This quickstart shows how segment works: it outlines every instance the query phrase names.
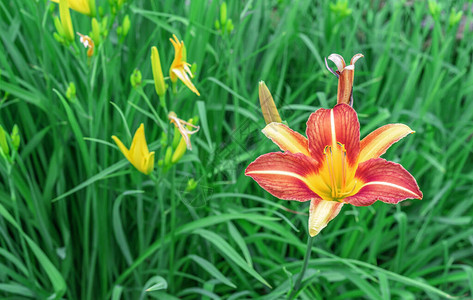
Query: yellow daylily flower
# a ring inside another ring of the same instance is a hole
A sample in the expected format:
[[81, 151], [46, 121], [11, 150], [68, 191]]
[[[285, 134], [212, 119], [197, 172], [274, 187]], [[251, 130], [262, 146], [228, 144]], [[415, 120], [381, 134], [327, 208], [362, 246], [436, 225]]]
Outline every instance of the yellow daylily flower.
[[173, 37], [175, 39], [169, 39], [173, 45], [175, 50], [175, 56], [170, 68], [170, 78], [173, 83], [176, 83], [178, 77], [188, 88], [199, 96], [201, 95], [191, 81], [193, 75], [190, 69], [190, 64], [185, 61], [185, 53], [184, 55], [185, 47], [183, 41], [179, 41], [175, 34]]
[[[90, 16], [94, 16], [95, 14], [95, 1], [83, 0], [68, 0], [69, 8], [83, 14]], [[56, 3], [60, 3], [60, 0], [50, 0]]]
[[149, 152], [145, 136], [143, 122], [135, 133], [130, 149], [127, 149], [124, 145], [116, 136], [112, 136], [112, 138], [118, 146], [120, 150], [131, 164], [139, 171], [146, 175], [150, 174], [153, 170], [154, 166], [154, 162], [155, 152]]

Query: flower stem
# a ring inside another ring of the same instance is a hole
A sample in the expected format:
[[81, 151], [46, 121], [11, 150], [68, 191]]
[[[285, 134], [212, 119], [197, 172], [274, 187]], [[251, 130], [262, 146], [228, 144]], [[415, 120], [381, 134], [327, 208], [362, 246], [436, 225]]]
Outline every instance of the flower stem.
[[299, 289], [300, 286], [306, 270], [308, 265], [309, 260], [311, 256], [312, 246], [314, 238], [314, 237], [309, 236], [307, 242], [307, 247], [302, 269], [296, 282], [294, 288], [288, 298], [289, 299], [293, 299]]

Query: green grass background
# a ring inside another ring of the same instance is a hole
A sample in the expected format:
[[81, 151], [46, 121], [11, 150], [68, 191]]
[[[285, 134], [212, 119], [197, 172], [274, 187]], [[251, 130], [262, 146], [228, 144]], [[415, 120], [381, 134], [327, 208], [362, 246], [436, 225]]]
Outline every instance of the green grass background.
[[[298, 299], [443, 299], [451, 296], [470, 300], [473, 292], [473, 160], [473, 104], [472, 33], [468, 28], [472, 20], [471, 1], [442, 1], [440, 14], [432, 14], [426, 1], [349, 1], [350, 14], [344, 17], [329, 1], [229, 1], [227, 11], [235, 26], [232, 34], [222, 34], [213, 27], [219, 16], [220, 1], [129, 1], [109, 24], [109, 35], [98, 48], [90, 63], [76, 37], [79, 54], [55, 41], [52, 17], [59, 11], [46, 1], [0, 1], [0, 124], [8, 131], [18, 123], [22, 142], [12, 165], [0, 158], [0, 297], [8, 299], [38, 298], [43, 299], [284, 299], [290, 292], [301, 269], [306, 245], [308, 204], [275, 199], [242, 173], [248, 164], [261, 154], [279, 150], [259, 132], [265, 125], [258, 104], [258, 80], [264, 80], [272, 92], [282, 117], [294, 129], [304, 133], [307, 117], [319, 107], [330, 108], [336, 103], [337, 79], [324, 67], [324, 57], [336, 52], [348, 59], [357, 52], [366, 55], [355, 66], [354, 106], [359, 115], [362, 137], [383, 124], [401, 122], [417, 131], [392, 147], [383, 157], [400, 163], [415, 176], [424, 195], [423, 201], [408, 200], [396, 206], [377, 203], [371, 207], [347, 206], [316, 239]], [[171, 141], [173, 127], [161, 128], [146, 103], [146, 96], [162, 120], [167, 121], [153, 87], [149, 49], [157, 45], [166, 77], [174, 54], [169, 38], [174, 33], [186, 42], [188, 62], [198, 64], [194, 82], [201, 94], [199, 98], [179, 83], [179, 94], [167, 94], [168, 107], [184, 119], [197, 116], [201, 130], [192, 137], [194, 149], [166, 173], [156, 165], [153, 179], [134, 170], [114, 145], [110, 135], [117, 134], [128, 146], [133, 133], [143, 121], [150, 146], [158, 159], [164, 158], [163, 130]], [[87, 34], [91, 30], [90, 18], [71, 11], [75, 31]], [[131, 30], [122, 42], [115, 32], [127, 13], [131, 19]], [[459, 35], [461, 23], [448, 24], [451, 9], [462, 10], [466, 29]], [[129, 77], [136, 67], [143, 73], [142, 91], [131, 88]], [[76, 83], [77, 99], [70, 101], [64, 97], [69, 82]], [[198, 180], [197, 189], [188, 192], [185, 186], [190, 178]], [[111, 20], [109, 2], [97, 0]]]

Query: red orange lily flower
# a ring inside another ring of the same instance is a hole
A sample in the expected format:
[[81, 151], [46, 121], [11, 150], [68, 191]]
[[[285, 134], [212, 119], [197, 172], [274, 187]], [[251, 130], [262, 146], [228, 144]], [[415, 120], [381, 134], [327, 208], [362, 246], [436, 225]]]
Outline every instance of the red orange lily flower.
[[306, 138], [283, 124], [275, 122], [268, 124], [262, 132], [284, 151], [265, 154], [259, 157], [246, 168], [245, 175], [250, 176], [264, 189], [276, 197], [284, 200], [311, 201], [309, 220], [309, 235], [315, 236], [336, 216], [345, 203], [360, 206], [372, 205], [377, 200], [393, 204], [409, 198], [422, 199], [423, 196], [413, 176], [399, 164], [380, 158], [391, 145], [414, 131], [404, 124], [389, 124], [379, 128], [360, 141], [360, 127], [356, 111], [346, 103], [336, 105], [333, 109], [320, 109], [311, 115], [307, 121]]

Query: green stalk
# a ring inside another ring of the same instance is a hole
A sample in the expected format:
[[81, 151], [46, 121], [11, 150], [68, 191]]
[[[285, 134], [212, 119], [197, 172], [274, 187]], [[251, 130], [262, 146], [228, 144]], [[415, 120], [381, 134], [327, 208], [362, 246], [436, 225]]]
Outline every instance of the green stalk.
[[288, 298], [289, 299], [293, 299], [300, 287], [303, 278], [307, 268], [309, 260], [311, 256], [312, 246], [314, 238], [314, 237], [309, 236], [308, 239], [307, 243], [307, 247], [305, 256], [302, 269], [300, 274], [295, 284], [294, 288]]

